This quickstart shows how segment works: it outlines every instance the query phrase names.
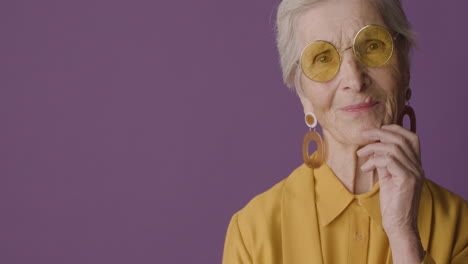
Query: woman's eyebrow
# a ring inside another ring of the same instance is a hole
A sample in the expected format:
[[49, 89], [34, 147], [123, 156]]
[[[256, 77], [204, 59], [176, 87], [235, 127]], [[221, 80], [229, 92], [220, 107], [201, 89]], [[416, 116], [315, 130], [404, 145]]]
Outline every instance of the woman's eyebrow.
[[346, 30], [344, 29], [340, 29], [339, 31], [338, 29], [338, 34], [331, 34], [327, 36], [322, 35], [322, 36], [313, 33], [312, 32], [308, 38], [312, 40], [307, 43], [310, 43], [316, 41], [326, 41], [330, 43], [334, 46], [339, 50], [343, 50], [348, 48], [352, 46], [354, 38], [358, 31], [354, 32], [349, 38], [349, 42], [350, 43], [344, 43], [343, 39], [348, 39], [348, 38], [345, 38], [343, 34], [345, 34]]
[[311, 41], [308, 42], [311, 43], [309, 42], [320, 41], [326, 41], [332, 43], [334, 45], [339, 42], [335, 40], [337, 39], [336, 38], [328, 36], [326, 37], [322, 37], [317, 35], [313, 35], [311, 36], [310, 37]]

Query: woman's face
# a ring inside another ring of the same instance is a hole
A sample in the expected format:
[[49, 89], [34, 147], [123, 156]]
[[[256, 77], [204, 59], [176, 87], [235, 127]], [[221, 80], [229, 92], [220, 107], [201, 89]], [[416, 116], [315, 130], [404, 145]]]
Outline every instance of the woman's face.
[[[373, 128], [379, 128], [383, 125], [395, 123], [398, 117], [398, 111], [404, 104], [404, 92], [409, 80], [409, 72], [403, 76], [398, 73], [398, 64], [396, 50], [387, 66], [373, 68], [360, 64], [350, 48], [342, 53], [342, 61], [338, 73], [330, 80], [326, 82], [314, 82], [301, 72], [301, 82], [304, 93], [300, 97], [304, 109], [304, 113], [313, 112], [316, 116], [324, 131], [338, 141], [345, 144], [357, 144], [362, 145], [370, 143], [369, 139], [362, 137], [361, 132]], [[330, 42], [340, 51], [352, 46], [355, 35], [363, 27], [370, 24], [377, 24], [388, 28], [384, 23], [377, 9], [368, 3], [368, 0], [342, 0], [324, 2], [305, 12], [298, 20], [297, 27], [299, 39], [299, 46], [301, 50], [310, 43], [317, 40], [324, 40]], [[379, 102], [367, 111], [345, 111], [344, 107], [370, 101], [368, 100]]]

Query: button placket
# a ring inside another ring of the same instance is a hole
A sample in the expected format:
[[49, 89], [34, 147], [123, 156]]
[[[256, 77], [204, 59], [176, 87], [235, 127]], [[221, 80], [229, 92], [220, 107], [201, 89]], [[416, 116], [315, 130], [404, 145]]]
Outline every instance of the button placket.
[[370, 218], [366, 212], [360, 201], [357, 198], [353, 207], [352, 205], [349, 239], [349, 259], [353, 259], [353, 263], [367, 263], [368, 250], [369, 244], [369, 238]]

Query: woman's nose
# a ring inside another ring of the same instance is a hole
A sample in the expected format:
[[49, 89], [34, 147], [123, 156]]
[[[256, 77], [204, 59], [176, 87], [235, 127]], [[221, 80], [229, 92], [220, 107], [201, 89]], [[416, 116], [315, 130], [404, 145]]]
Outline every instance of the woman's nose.
[[352, 49], [347, 49], [343, 54], [343, 59], [340, 71], [342, 82], [342, 87], [345, 89], [351, 89], [358, 92], [365, 88], [368, 84], [368, 78], [367, 74], [365, 70], [365, 66], [361, 64], [355, 56]]

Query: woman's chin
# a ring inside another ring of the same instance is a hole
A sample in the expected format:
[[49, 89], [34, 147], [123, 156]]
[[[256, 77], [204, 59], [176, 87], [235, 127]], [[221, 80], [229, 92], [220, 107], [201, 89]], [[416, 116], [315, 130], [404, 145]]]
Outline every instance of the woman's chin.
[[367, 125], [369, 126], [353, 129], [347, 132], [349, 141], [350, 141], [350, 144], [365, 145], [376, 142], [378, 140], [370, 139], [368, 137], [364, 136], [364, 132], [368, 130], [379, 128], [381, 127], [377, 125]]

